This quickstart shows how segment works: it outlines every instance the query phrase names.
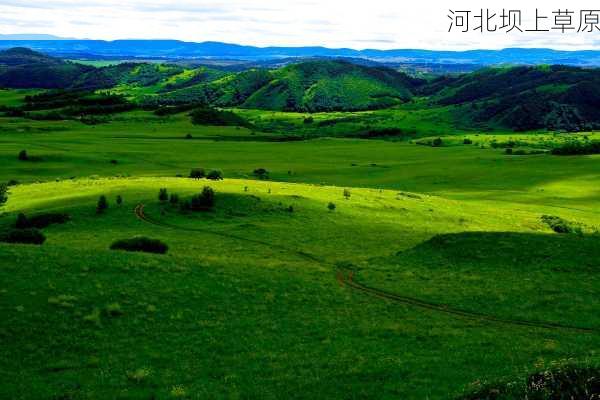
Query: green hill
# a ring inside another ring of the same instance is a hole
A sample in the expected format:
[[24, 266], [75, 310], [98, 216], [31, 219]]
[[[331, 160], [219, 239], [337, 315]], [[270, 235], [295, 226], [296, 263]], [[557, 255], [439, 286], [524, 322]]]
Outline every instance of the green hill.
[[243, 107], [275, 110], [306, 111], [359, 110], [369, 109], [384, 108], [410, 100], [416, 87], [423, 82], [387, 68], [361, 66], [341, 61], [313, 61], [287, 66], [273, 72], [271, 80], [244, 101]]
[[437, 79], [424, 88], [422, 94], [433, 95], [434, 102], [443, 105], [469, 105], [466, 114], [475, 123], [495, 124], [518, 130], [525, 130], [545, 128], [550, 129], [565, 129], [571, 131], [590, 129], [597, 129], [600, 125], [600, 71], [596, 69], [585, 69], [562, 66], [538, 66], [536, 67], [492, 68], [456, 77], [445, 77]]
[[67, 62], [60, 59], [44, 55], [25, 48], [14, 48], [0, 52], [0, 86], [10, 88], [40, 88], [47, 89], [68, 87], [81, 75], [93, 70], [93, 67]]

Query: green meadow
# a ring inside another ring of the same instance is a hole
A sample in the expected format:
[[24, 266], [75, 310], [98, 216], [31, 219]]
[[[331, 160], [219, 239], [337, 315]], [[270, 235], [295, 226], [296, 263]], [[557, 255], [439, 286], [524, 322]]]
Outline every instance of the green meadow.
[[[250, 123], [249, 127], [193, 125], [187, 112], [164, 116], [140, 109], [112, 115], [103, 123], [88, 125], [76, 120], [36, 120], [14, 116], [0, 116], [0, 182], [10, 182], [8, 200], [0, 209], [0, 229], [9, 232], [22, 212], [28, 217], [50, 213], [68, 213], [69, 221], [41, 228], [47, 240], [40, 246], [0, 242], [0, 399], [254, 399], [258, 398], [547, 399], [545, 391], [533, 392], [527, 378], [536, 372], [575, 368], [597, 371], [600, 364], [600, 155], [556, 156], [548, 151], [567, 142], [597, 141], [599, 133], [509, 132], [461, 128], [455, 108], [412, 109], [409, 103], [375, 111], [337, 112], [303, 113], [231, 108]], [[110, 250], [115, 241], [143, 236], [168, 244], [166, 255]], [[214, 189], [214, 206], [196, 213], [179, 205], [207, 187]], [[222, 171], [224, 180], [189, 179], [193, 168]], [[0, 104], [15, 106], [29, 91], [1, 91]], [[401, 127], [404, 134], [365, 139], [361, 133]], [[158, 200], [160, 188], [178, 196], [178, 202]], [[109, 208], [98, 214], [98, 197], [106, 196]], [[254, 170], [262, 168], [269, 173], [260, 180]], [[507, 154], [506, 148], [527, 150], [522, 154]], [[27, 151], [27, 160], [18, 159], [22, 149]]]

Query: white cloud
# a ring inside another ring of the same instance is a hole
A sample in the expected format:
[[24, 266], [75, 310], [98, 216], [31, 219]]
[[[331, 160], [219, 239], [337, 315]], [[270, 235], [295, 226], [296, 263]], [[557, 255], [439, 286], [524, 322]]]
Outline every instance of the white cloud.
[[[62, 36], [113, 40], [124, 38], [170, 38], [191, 41], [221, 41], [262, 46], [273, 45], [293, 46], [310, 45], [324, 45], [330, 47], [375, 48], [408, 48], [451, 49], [525, 47], [549, 47], [567, 49], [600, 48], [600, 32], [562, 34], [556, 31], [544, 33], [510, 33], [448, 32], [448, 9], [478, 11], [482, 6], [499, 12], [503, 9], [521, 9], [523, 14], [523, 25], [531, 26], [534, 22], [536, 6], [553, 20], [550, 12], [567, 7], [572, 10], [600, 8], [596, 1], [584, 0], [565, 2], [561, 0], [539, 0], [539, 4], [510, 0], [506, 1], [492, 0], [484, 3], [474, 0], [459, 0], [455, 2], [443, 2], [439, 0], [424, 0], [412, 2], [381, 0], [331, 0], [327, 1], [305, 0], [231, 0], [227, 1], [195, 0], [168, 1], [160, 0], [89, 0], [85, 1], [61, 0], [0, 0], [0, 14], [3, 18], [0, 33], [46, 33]], [[574, 15], [574, 24], [577, 28], [579, 15]]]

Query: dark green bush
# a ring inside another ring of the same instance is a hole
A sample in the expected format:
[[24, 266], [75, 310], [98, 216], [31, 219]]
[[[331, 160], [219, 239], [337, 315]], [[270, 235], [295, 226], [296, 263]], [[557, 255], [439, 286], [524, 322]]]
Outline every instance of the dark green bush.
[[101, 214], [105, 212], [108, 208], [108, 202], [106, 196], [102, 195], [101, 195], [97, 203], [96, 212], [97, 214]]
[[159, 201], [164, 202], [165, 202], [169, 200], [169, 197], [168, 192], [166, 188], [161, 188], [159, 191], [158, 197]]
[[123, 204], [123, 199], [121, 195], [117, 195], [116, 199], [116, 203], [119, 207], [120, 206]]
[[334, 211], [336, 209], [336, 205], [334, 203], [330, 202], [327, 207], [328, 207], [329, 212], [330, 211]]
[[565, 144], [559, 147], [552, 149], [552, 155], [585, 155], [600, 154], [600, 141], [595, 141], [584, 143], [577, 142], [573, 141]]
[[562, 234], [570, 234], [574, 233], [577, 234], [581, 234], [582, 232], [581, 228], [568, 221], [556, 216], [544, 215], [541, 218], [543, 222], [547, 224], [554, 232]]
[[0, 183], [0, 206], [4, 204], [8, 199], [8, 185], [5, 183]]
[[258, 168], [253, 171], [253, 175], [262, 180], [270, 178], [269, 177], [269, 172], [264, 168]]
[[210, 180], [223, 180], [223, 173], [219, 170], [212, 170], [207, 174], [206, 178]]
[[468, 145], [470, 145], [474, 142], [471, 139], [467, 138], [466, 137], [463, 141], [463, 144]]
[[177, 205], [179, 202], [179, 195], [175, 194], [171, 194], [169, 200], [170, 204], [175, 205]]
[[18, 159], [21, 161], [27, 161], [29, 158], [26, 150], [21, 150], [18, 155]]
[[244, 119], [238, 115], [230, 111], [225, 111], [209, 108], [200, 108], [190, 113], [193, 124], [202, 125], [225, 126], [237, 126], [250, 127], [251, 125]]
[[199, 211], [211, 209], [215, 203], [215, 194], [213, 189], [207, 186], [205, 186], [200, 194], [193, 196], [190, 203], [190, 209], [193, 211]]
[[64, 224], [70, 220], [70, 216], [65, 213], [51, 213], [39, 214], [32, 217], [27, 217], [25, 214], [21, 213], [17, 216], [17, 220], [14, 226], [18, 229], [26, 229], [33, 228], [42, 229], [54, 224]]
[[193, 179], [201, 179], [205, 177], [206, 175], [205, 170], [202, 168], [196, 168], [191, 170], [189, 177]]
[[443, 142], [441, 138], [437, 138], [433, 140], [431, 144], [434, 147], [438, 147], [442, 146]]
[[115, 241], [110, 247], [111, 250], [120, 250], [134, 252], [142, 252], [160, 254], [165, 254], [168, 250], [168, 246], [160, 240], [152, 239], [145, 237], [134, 237], [134, 238]]
[[29, 229], [16, 229], [0, 235], [0, 242], [10, 243], [31, 244], [40, 245], [45, 242], [46, 238], [42, 232], [34, 228]]

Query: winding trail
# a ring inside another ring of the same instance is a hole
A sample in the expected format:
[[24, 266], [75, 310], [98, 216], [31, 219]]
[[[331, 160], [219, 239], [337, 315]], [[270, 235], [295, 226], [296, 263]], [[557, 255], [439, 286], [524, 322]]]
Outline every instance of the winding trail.
[[457, 318], [506, 325], [566, 331], [593, 334], [600, 334], [600, 329], [581, 327], [557, 323], [540, 321], [506, 318], [453, 308], [446, 305], [430, 302], [416, 298], [397, 294], [365, 285], [355, 281], [353, 272], [340, 269], [334, 264], [318, 257], [307, 253], [271, 243], [236, 235], [199, 228], [182, 227], [153, 219], [144, 213], [144, 204], [139, 203], [133, 211], [138, 219], [156, 226], [176, 230], [203, 233], [237, 240], [260, 245], [286, 252], [337, 270], [336, 279], [341, 286], [372, 297], [397, 303], [441, 313]]

